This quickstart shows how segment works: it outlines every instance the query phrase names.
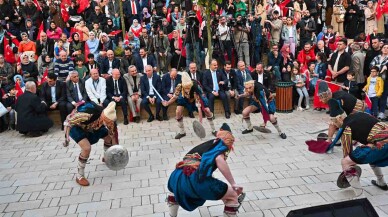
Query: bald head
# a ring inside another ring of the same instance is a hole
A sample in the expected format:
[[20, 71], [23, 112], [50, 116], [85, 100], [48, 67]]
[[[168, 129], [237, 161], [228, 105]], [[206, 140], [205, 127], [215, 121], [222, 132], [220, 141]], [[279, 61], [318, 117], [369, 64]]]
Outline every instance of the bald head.
[[177, 76], [177, 72], [178, 73], [176, 68], [171, 68], [170, 73], [170, 78], [173, 80], [175, 80]]
[[27, 81], [29, 82], [26, 82], [25, 87], [26, 90], [32, 92], [32, 93], [36, 93], [36, 86], [35, 82], [31, 81]]
[[114, 54], [113, 50], [109, 50], [105, 53], [107, 53], [107, 56], [109, 60], [113, 60], [114, 58]]
[[67, 55], [66, 51], [62, 50], [63, 51], [60, 51], [59, 55], [61, 60], [64, 61], [68, 60], [67, 59]]
[[119, 69], [113, 69], [112, 72], [112, 77], [114, 80], [118, 80], [119, 79], [121, 74], [120, 73]]
[[153, 69], [151, 65], [147, 65], [145, 68], [145, 72], [148, 78], [151, 78], [153, 74]]
[[98, 80], [99, 78], [99, 73], [97, 69], [92, 69], [90, 72], [90, 77], [94, 80]]

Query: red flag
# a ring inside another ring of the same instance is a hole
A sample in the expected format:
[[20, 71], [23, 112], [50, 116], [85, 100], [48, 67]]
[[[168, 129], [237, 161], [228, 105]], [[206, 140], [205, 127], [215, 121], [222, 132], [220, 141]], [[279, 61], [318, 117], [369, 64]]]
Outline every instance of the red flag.
[[197, 10], [196, 12], [197, 18], [198, 19], [200, 24], [202, 24], [202, 17], [200, 11], [201, 10]]
[[64, 21], [65, 22], [67, 22], [68, 21], [70, 17], [67, 10], [66, 11], [66, 7], [64, 3], [63, 2], [60, 6], [61, 10], [61, 14]]
[[36, 40], [40, 40], [40, 34], [45, 31], [44, 30], [43, 22], [42, 22], [39, 28], [38, 33]]
[[382, 3], [381, 0], [378, 0], [377, 6], [376, 9], [376, 19], [378, 20], [382, 17], [383, 13], [383, 8], [381, 6]]
[[81, 0], [77, 1], [79, 2], [79, 7], [77, 11], [77, 13], [82, 13], [85, 9], [89, 7], [89, 1], [87, 0]]
[[8, 38], [4, 37], [3, 43], [4, 45], [4, 57], [5, 61], [11, 64], [15, 63], [16, 61], [15, 56], [13, 52], [12, 48], [9, 44], [9, 42]]
[[47, 67], [43, 74], [43, 75], [38, 85], [39, 86], [43, 84], [43, 83], [47, 81], [48, 71], [48, 67]]
[[87, 58], [90, 52], [90, 50], [86, 41], [84, 47], [85, 51], [84, 49], [85, 62], [89, 61], [87, 59]]
[[113, 32], [109, 33], [109, 35], [114, 36], [115, 36], [123, 31], [121, 30], [114, 30], [116, 31], [111, 31]]
[[42, 10], [37, 0], [32, 1], [34, 2], [35, 6], [36, 6], [38, 11], [42, 11]]
[[16, 82], [15, 87], [16, 92], [17, 90], [16, 97], [17, 98], [24, 93], [23, 92], [23, 91], [18, 82]]
[[[322, 80], [318, 79], [315, 88], [314, 98], [313, 102], [314, 108], [325, 108], [325, 109], [329, 108], [328, 105], [323, 103], [319, 100], [318, 91], [319, 84]], [[328, 86], [333, 94], [335, 92], [341, 90], [341, 86], [331, 82], [327, 82]]]
[[284, 0], [283, 2], [279, 4], [280, 10], [283, 11], [286, 6], [291, 0]]
[[11, 38], [12, 43], [15, 44], [16, 47], [19, 47], [20, 43], [16, 37], [17, 36], [12, 35], [11, 33], [7, 32], [7, 33]]
[[129, 39], [128, 32], [125, 33], [124, 43], [125, 45], [129, 45]]
[[169, 8], [167, 14], [166, 18], [169, 23], [171, 23], [171, 8]]
[[372, 103], [368, 95], [366, 93], [365, 96], [365, 103], [366, 105], [369, 109], [370, 111], [372, 108]]
[[186, 57], [186, 48], [183, 44], [183, 42], [182, 38], [179, 33], [178, 31], [178, 46], [181, 51], [181, 55], [184, 57]]

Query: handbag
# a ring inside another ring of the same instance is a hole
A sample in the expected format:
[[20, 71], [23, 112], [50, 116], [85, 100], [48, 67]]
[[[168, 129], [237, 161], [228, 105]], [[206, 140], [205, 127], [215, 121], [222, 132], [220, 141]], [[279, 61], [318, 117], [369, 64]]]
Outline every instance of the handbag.
[[0, 101], [0, 117], [4, 116], [7, 112], [8, 114], [8, 111], [2, 103]]

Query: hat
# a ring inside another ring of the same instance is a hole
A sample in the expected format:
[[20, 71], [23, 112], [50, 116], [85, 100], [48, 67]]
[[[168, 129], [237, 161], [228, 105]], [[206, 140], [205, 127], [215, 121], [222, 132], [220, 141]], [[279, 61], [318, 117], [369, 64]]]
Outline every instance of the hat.
[[188, 73], [186, 72], [182, 72], [182, 86], [184, 87], [186, 87], [190, 86], [190, 88], [193, 84], [192, 80]]
[[116, 103], [114, 102], [110, 102], [107, 107], [103, 110], [103, 113], [109, 120], [116, 121], [117, 119], [115, 107], [116, 107]]
[[336, 116], [340, 115], [344, 113], [344, 111], [341, 107], [340, 103], [335, 98], [334, 100], [333, 98], [329, 100], [328, 103], [330, 111], [330, 117], [338, 117]]
[[230, 127], [227, 123], [223, 123], [220, 129], [220, 130], [232, 132]]
[[327, 82], [323, 81], [321, 81], [318, 86], [318, 94], [321, 94], [327, 92], [329, 89]]

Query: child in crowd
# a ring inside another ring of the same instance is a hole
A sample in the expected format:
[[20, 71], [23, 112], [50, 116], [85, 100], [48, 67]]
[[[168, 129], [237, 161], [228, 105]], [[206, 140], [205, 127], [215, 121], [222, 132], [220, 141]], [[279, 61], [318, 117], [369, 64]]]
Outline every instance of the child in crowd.
[[371, 66], [371, 73], [367, 80], [367, 83], [363, 90], [364, 90], [366, 94], [370, 99], [372, 103], [372, 115], [376, 117], [377, 117], [378, 113], [378, 109], [379, 99], [381, 96], [383, 91], [384, 83], [384, 82], [381, 77], [378, 77], [379, 67], [375, 66]]
[[88, 69], [84, 66], [84, 62], [83, 58], [78, 58], [80, 57], [76, 58], [76, 65], [75, 69], [78, 73], [80, 79], [84, 80], [86, 76], [87, 72], [88, 74]]
[[351, 71], [348, 71], [347, 75], [347, 79], [344, 83], [343, 86], [341, 86], [343, 90], [351, 94], [357, 98], [360, 99], [359, 87], [358, 86], [357, 82], [355, 80], [355, 73]]
[[54, 62], [56, 59], [60, 59], [60, 56], [59, 55], [62, 50], [66, 50], [65, 49], [63, 46], [63, 42], [62, 40], [58, 40], [57, 43], [57, 45], [54, 49], [54, 54], [55, 58]]
[[306, 109], [309, 109], [309, 95], [307, 91], [306, 84], [306, 78], [304, 74], [301, 74], [298, 68], [294, 67], [292, 73], [293, 71], [291, 79], [295, 84], [296, 90], [299, 95], [298, 106], [297, 110], [299, 111], [303, 111], [304, 110], [302, 107], [303, 96], [305, 97], [306, 105]]
[[14, 109], [16, 101], [16, 92], [17, 92], [14, 85], [10, 85], [12, 86], [9, 86], [9, 92], [3, 95], [2, 100], [4, 106], [9, 112], [5, 115], [2, 117], [5, 124], [5, 120], [8, 113], [9, 118], [8, 125], [8, 129], [11, 130], [15, 130], [15, 111]]

